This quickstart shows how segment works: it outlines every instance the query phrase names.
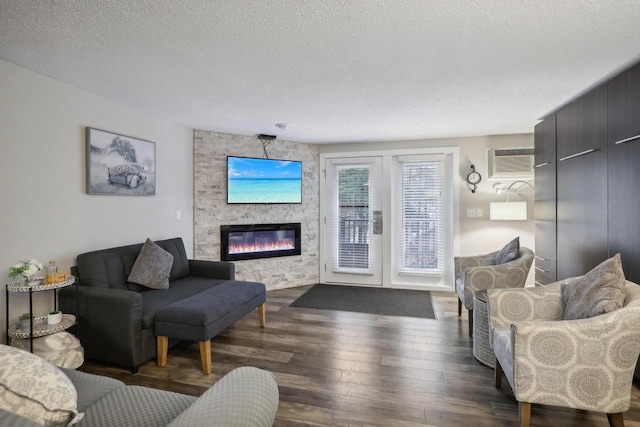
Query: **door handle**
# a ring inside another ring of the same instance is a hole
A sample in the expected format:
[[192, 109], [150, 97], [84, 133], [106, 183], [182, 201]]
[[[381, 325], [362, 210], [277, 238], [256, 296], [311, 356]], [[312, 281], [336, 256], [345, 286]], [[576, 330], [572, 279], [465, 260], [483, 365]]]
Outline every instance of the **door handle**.
[[595, 149], [589, 149], [575, 154], [564, 157], [559, 159], [560, 162], [577, 157], [588, 154], [599, 150]]
[[635, 135], [635, 136], [617, 141], [614, 144], [616, 145], [633, 141], [640, 138], [640, 135]]
[[376, 235], [380, 235], [382, 234], [383, 226], [382, 211], [377, 210], [379, 211], [373, 211], [373, 234]]

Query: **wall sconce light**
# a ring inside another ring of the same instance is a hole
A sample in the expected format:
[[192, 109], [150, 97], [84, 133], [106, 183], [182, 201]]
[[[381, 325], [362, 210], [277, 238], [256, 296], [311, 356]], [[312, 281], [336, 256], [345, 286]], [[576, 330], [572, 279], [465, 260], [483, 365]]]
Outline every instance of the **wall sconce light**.
[[[525, 184], [527, 186], [534, 190], [534, 187], [529, 182], [523, 181], [515, 181], [506, 188], [500, 183], [493, 184], [493, 187], [497, 194], [507, 193], [507, 202], [490, 202], [490, 220], [527, 220], [527, 201], [519, 201], [519, 193]], [[516, 201], [509, 201], [509, 194], [514, 194], [516, 198]], [[521, 185], [517, 189], [513, 190], [513, 186], [518, 183]]]
[[490, 202], [490, 220], [527, 220], [527, 203], [523, 201], [521, 202]]

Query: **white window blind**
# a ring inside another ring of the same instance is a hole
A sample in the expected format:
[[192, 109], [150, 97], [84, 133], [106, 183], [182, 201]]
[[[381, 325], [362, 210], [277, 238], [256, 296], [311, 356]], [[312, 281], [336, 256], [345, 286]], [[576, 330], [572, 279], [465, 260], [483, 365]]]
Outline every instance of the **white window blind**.
[[334, 240], [335, 244], [334, 253], [337, 258], [333, 265], [340, 271], [358, 270], [363, 273], [370, 271], [370, 239], [372, 230], [371, 221], [371, 209], [369, 185], [370, 179], [370, 170], [368, 166], [339, 166], [337, 173], [337, 202], [333, 220], [335, 233]]
[[402, 187], [401, 209], [401, 250], [399, 256], [399, 263], [400, 272], [409, 273], [423, 273], [440, 275], [444, 273], [444, 226], [444, 162], [438, 158], [433, 160], [422, 160], [400, 159], [402, 171], [401, 183]]

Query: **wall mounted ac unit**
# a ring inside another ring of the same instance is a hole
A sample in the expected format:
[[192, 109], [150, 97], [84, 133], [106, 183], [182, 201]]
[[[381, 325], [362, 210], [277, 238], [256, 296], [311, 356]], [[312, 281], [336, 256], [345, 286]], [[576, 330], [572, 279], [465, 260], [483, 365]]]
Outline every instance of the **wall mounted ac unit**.
[[534, 148], [510, 148], [508, 149], [491, 149], [487, 150], [488, 179], [532, 179], [534, 176]]

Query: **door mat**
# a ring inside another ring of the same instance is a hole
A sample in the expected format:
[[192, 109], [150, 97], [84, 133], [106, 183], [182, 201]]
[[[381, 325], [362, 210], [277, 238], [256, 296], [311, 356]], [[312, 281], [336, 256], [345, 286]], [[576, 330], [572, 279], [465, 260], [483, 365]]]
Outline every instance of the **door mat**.
[[431, 295], [430, 291], [425, 291], [394, 289], [389, 289], [355, 286], [316, 284], [289, 306], [321, 309], [360, 312], [382, 315], [415, 317], [435, 319]]

